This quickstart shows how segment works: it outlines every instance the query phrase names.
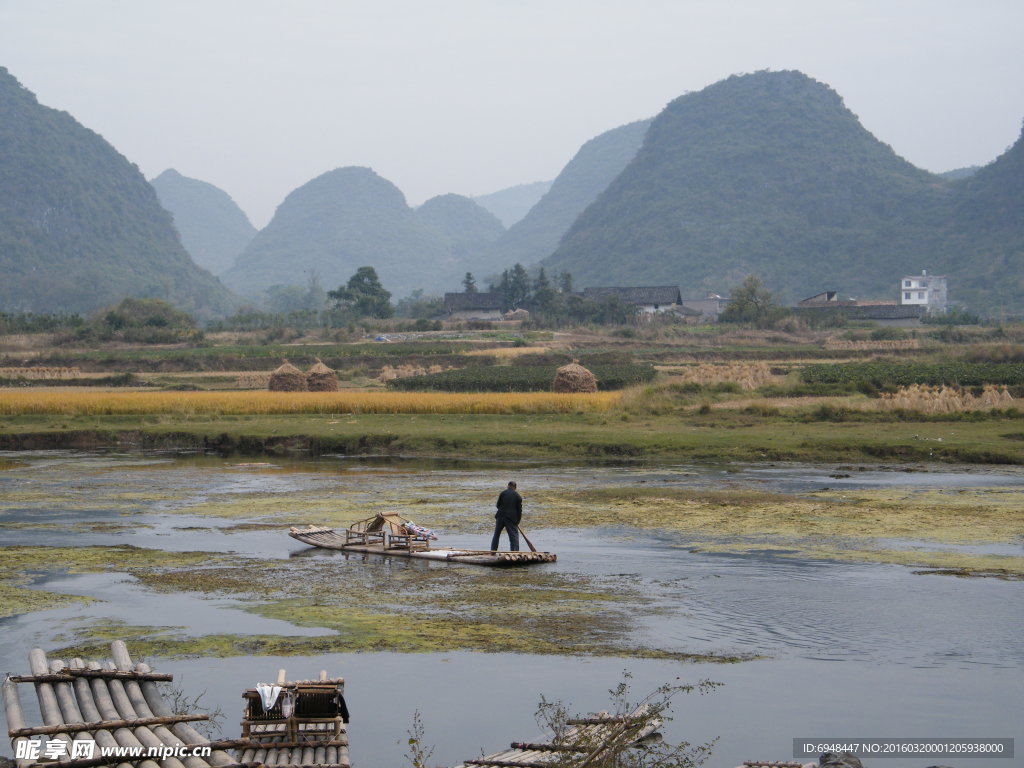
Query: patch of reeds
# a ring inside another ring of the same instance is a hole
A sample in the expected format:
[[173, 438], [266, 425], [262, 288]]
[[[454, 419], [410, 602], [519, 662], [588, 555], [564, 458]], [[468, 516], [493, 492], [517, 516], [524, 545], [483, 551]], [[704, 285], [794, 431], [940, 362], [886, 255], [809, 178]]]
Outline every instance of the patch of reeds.
[[525, 414], [591, 412], [607, 411], [619, 402], [620, 393], [563, 394], [546, 392], [483, 393], [417, 392], [291, 392], [245, 391], [131, 392], [97, 391], [79, 392], [11, 391], [0, 395], [0, 415], [157, 415], [162, 414], [195, 416], [218, 415], [280, 415], [370, 413], [391, 414]]
[[834, 350], [903, 350], [920, 348], [920, 340], [916, 338], [904, 339], [848, 340], [830, 338], [825, 341], [824, 345], [825, 349]]
[[1005, 385], [985, 385], [979, 394], [975, 395], [971, 390], [953, 387], [921, 385], [902, 386], [895, 393], [882, 393], [878, 405], [885, 410], [902, 410], [936, 414], [982, 410], [1005, 407], [1015, 401]]
[[383, 383], [397, 379], [439, 373], [447, 369], [440, 365], [420, 366], [409, 364], [393, 366], [387, 365], [383, 366], [377, 380]]
[[523, 355], [534, 354], [546, 354], [552, 351], [548, 348], [539, 346], [522, 346], [520, 347], [508, 346], [506, 347], [491, 347], [480, 349], [471, 350], [463, 353], [468, 356], [484, 356], [502, 359], [516, 358]]
[[38, 367], [0, 367], [0, 378], [7, 379], [46, 380], [54, 380], [73, 379], [81, 376], [81, 370], [77, 367], [36, 366]]
[[272, 374], [269, 372], [242, 372], [236, 378], [236, 387], [243, 389], [267, 389]]
[[738, 363], [718, 364], [704, 363], [694, 366], [688, 367], [682, 371], [682, 376], [685, 381], [706, 385], [725, 383], [734, 383], [739, 385], [742, 389], [753, 390], [773, 380], [770, 366], [766, 363], [758, 362], [754, 363]]

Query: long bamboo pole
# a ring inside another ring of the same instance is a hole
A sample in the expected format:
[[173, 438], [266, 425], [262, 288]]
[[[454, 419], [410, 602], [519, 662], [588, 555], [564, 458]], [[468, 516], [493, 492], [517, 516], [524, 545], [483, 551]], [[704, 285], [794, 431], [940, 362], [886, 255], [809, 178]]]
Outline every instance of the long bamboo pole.
[[80, 678], [127, 679], [147, 679], [157, 681], [173, 681], [173, 675], [164, 673], [152, 673], [144, 675], [134, 672], [123, 672], [119, 670], [94, 670], [70, 667], [65, 667], [56, 672], [51, 672], [41, 675], [21, 675], [11, 676], [12, 681], [18, 683], [55, 682], [70, 682]]
[[187, 722], [209, 720], [209, 715], [175, 715], [167, 717], [155, 717], [139, 718], [132, 720], [119, 720], [109, 721], [97, 720], [74, 722], [70, 722], [65, 725], [53, 726], [24, 727], [9, 731], [11, 737], [23, 736], [44, 735], [65, 732], [70, 729], [81, 731], [93, 731], [104, 729], [158, 725], [167, 725], [179, 722]]

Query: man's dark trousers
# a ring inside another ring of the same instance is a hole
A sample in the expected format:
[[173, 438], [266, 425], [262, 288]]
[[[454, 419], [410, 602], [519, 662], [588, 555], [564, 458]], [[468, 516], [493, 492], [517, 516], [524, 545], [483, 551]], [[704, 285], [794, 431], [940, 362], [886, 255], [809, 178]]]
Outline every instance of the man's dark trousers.
[[510, 544], [510, 551], [519, 551], [519, 534], [517, 524], [513, 521], [500, 518], [497, 518], [495, 529], [492, 539], [490, 549], [494, 551], [498, 550], [500, 534], [503, 529], [507, 532]]

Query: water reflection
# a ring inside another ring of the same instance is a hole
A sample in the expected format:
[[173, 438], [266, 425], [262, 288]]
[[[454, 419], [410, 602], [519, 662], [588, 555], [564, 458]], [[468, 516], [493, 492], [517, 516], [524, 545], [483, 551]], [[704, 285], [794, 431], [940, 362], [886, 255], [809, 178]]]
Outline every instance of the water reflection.
[[[712, 763], [734, 766], [751, 757], [788, 759], [794, 737], [813, 735], [912, 736], [1021, 736], [1019, 714], [1023, 709], [1022, 583], [918, 576], [899, 566], [788, 558], [770, 545], [741, 555], [689, 551], [670, 535], [623, 530], [592, 532], [530, 530], [536, 543], [557, 540], [558, 562], [544, 568], [568, 577], [638, 585], [658, 608], [636, 612], [633, 637], [637, 645], [694, 651], [761, 653], [771, 659], [728, 666], [490, 654], [341, 654], [314, 659], [152, 660], [159, 668], [177, 673], [191, 694], [203, 690], [228, 713], [225, 735], [233, 735], [241, 690], [285, 667], [301, 676], [326, 668], [349, 679], [354, 761], [400, 764], [412, 711], [418, 708], [437, 747], [436, 762], [448, 764], [535, 734], [532, 714], [539, 694], [569, 699], [582, 708], [599, 706], [628, 665], [641, 693], [675, 677], [724, 679], [728, 686], [709, 697], [684, 701], [677, 727], [691, 741], [723, 736]], [[330, 499], [340, 486], [354, 505], [387, 499], [416, 500], [420, 484], [449, 489], [444, 502], [472, 511], [472, 494], [489, 495], [511, 471], [528, 474], [533, 489], [659, 483], [689, 488], [750, 488], [795, 493], [832, 488], [1024, 486], [1024, 473], [1015, 468], [917, 471], [799, 466], [723, 467], [543, 464], [322, 457], [314, 461], [232, 462], [221, 457], [48, 452], [21, 455], [0, 465], [0, 542], [3, 546], [57, 543], [61, 546], [128, 544], [169, 551], [229, 552], [274, 561], [315, 559], [358, 567], [372, 558], [308, 549], [279, 530], [247, 529], [246, 503], [270, 499], [298, 508], [309, 499]], [[180, 626], [185, 634], [234, 632], [298, 635], [325, 632], [251, 615], [242, 601], [173, 594], [155, 596], [124, 574], [54, 574], [39, 585], [49, 590], [98, 597], [101, 602], [1, 619], [0, 670], [23, 671], [30, 646], [59, 647], [78, 621]], [[231, 518], [191, 513], [198, 505], [227, 498], [242, 500]], [[490, 530], [444, 537], [446, 546], [483, 547]], [[408, 572], [457, 566], [403, 560]], [[1018, 544], [978, 547], [985, 553], [1020, 554]], [[921, 766], [923, 761], [886, 760], [886, 767]]]

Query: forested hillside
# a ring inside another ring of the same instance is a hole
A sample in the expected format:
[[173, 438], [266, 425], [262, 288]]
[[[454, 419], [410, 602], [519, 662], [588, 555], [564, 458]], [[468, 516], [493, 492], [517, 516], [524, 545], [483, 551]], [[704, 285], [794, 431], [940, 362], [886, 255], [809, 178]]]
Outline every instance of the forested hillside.
[[259, 232], [223, 279], [230, 287], [245, 295], [256, 295], [273, 285], [305, 285], [315, 271], [322, 285], [332, 289], [347, 282], [360, 266], [374, 266], [383, 286], [398, 299], [418, 289], [440, 293], [458, 283], [466, 269], [453, 256], [447, 240], [422, 221], [407, 204], [402, 191], [367, 167], [346, 167], [327, 172], [288, 194], [268, 226]]
[[899, 276], [924, 270], [950, 275], [950, 298], [976, 304], [991, 301], [997, 284], [1008, 288], [1001, 299], [1020, 306], [1024, 295], [1014, 287], [1020, 274], [1020, 215], [1024, 205], [1020, 192], [1019, 145], [993, 164], [960, 181], [950, 181], [912, 166], [872, 136], [830, 88], [798, 72], [764, 72], [734, 77], [673, 101], [653, 122], [638, 153], [621, 174], [575, 222], [558, 249], [541, 263], [551, 271], [571, 271], [579, 285], [678, 283], [689, 297], [708, 291], [725, 292], [749, 273], [759, 275], [782, 299], [795, 300], [828, 289], [863, 298], [895, 299]]
[[245, 214], [228, 194], [212, 184], [183, 176], [173, 169], [168, 169], [150, 181], [163, 207], [172, 214], [175, 226], [181, 235], [182, 243], [196, 263], [217, 275], [229, 269], [257, 232]]
[[565, 233], [576, 219], [606, 188], [632, 160], [642, 142], [651, 120], [642, 120], [610, 130], [586, 142], [555, 179], [547, 193], [535, 204], [522, 220], [513, 225], [494, 247], [493, 257], [486, 267], [490, 269], [501, 269], [515, 263], [531, 264], [552, 253]]
[[455, 194], [436, 195], [416, 209], [416, 215], [425, 224], [446, 239], [455, 242], [493, 242], [505, 232], [505, 228], [497, 217], [467, 197]]
[[955, 270], [964, 298], [973, 306], [994, 317], [1003, 311], [1019, 314], [1024, 312], [1024, 130], [1015, 144], [992, 163], [980, 169], [970, 176], [954, 183], [954, 213], [949, 217], [943, 244], [951, 264], [963, 260], [963, 268]]
[[[465, 271], [472, 271], [481, 254], [506, 231], [499, 219], [469, 198], [454, 194], [444, 194], [427, 200], [414, 212], [420, 221], [442, 237], [447, 243], [453, 265], [465, 265]], [[458, 283], [453, 281], [447, 290], [455, 290]]]
[[217, 279], [194, 263], [180, 243], [169, 214], [161, 206], [154, 191], [138, 169], [97, 134], [80, 125], [66, 113], [43, 106], [6, 69], [0, 68], [0, 275], [0, 307], [5, 311], [61, 312], [89, 312], [129, 296], [165, 299], [199, 316], [216, 314], [227, 309], [227, 293]]

